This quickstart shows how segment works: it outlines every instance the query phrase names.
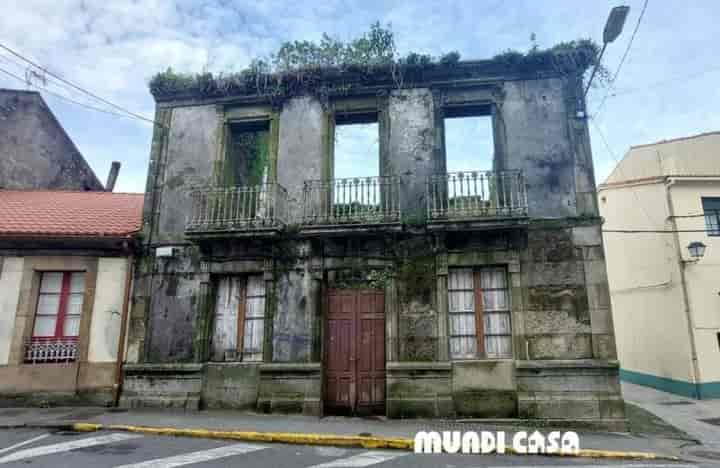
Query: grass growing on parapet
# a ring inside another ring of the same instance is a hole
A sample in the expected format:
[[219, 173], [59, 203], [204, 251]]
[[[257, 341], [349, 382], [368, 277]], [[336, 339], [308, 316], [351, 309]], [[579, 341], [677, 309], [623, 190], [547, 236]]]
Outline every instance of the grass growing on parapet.
[[643, 409], [635, 405], [625, 402], [625, 412], [628, 424], [628, 431], [633, 434], [638, 435], [660, 437], [670, 439], [677, 439], [681, 440], [696, 441], [693, 437], [650, 412]]
[[[376, 21], [368, 31], [357, 38], [345, 41], [324, 34], [319, 42], [309, 41], [285, 41], [275, 53], [252, 60], [247, 68], [239, 72], [213, 74], [207, 71], [199, 73], [179, 73], [170, 68], [153, 76], [149, 83], [150, 91], [156, 99], [170, 99], [174, 97], [216, 97], [234, 95], [261, 95], [280, 98], [314, 91], [321, 99], [331, 93], [350, 93], [353, 87], [369, 79], [387, 80], [400, 89], [412, 82], [425, 79], [427, 72], [455, 70], [462, 63], [460, 53], [455, 51], [436, 56], [412, 52], [403, 55], [398, 52], [394, 33], [389, 25], [383, 26]], [[497, 73], [507, 70], [527, 72], [553, 71], [563, 73], [583, 73], [598, 62], [599, 46], [589, 38], [557, 44], [549, 49], [541, 49], [535, 44], [526, 52], [508, 50], [489, 60], [474, 62], [474, 66], [484, 67]], [[607, 75], [605, 68], [599, 67], [600, 81]], [[459, 75], [467, 78], [467, 70]], [[355, 79], [347, 79], [354, 74]]]

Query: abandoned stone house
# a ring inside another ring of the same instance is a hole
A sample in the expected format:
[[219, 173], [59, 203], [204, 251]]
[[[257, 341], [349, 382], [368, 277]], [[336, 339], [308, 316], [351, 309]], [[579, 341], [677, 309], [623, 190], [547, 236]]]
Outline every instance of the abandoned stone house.
[[[370, 71], [327, 69], [287, 78], [276, 89], [245, 86], [156, 92], [156, 121], [146, 194], [142, 241], [147, 253], [136, 274], [122, 402], [126, 406], [228, 407], [312, 414], [385, 414], [391, 417], [506, 417], [583, 419], [618, 427], [624, 420], [588, 130], [582, 94], [582, 67], [562, 69], [551, 63], [528, 66], [489, 60], [408, 69], [402, 81], [393, 67], [377, 67]], [[372, 129], [378, 145], [369, 176], [341, 173], [336, 134], [353, 124]], [[446, 129], [455, 119], [483, 118], [491, 128], [492, 147], [484, 153], [467, 138], [473, 166], [457, 172], [447, 157], [451, 137]]]

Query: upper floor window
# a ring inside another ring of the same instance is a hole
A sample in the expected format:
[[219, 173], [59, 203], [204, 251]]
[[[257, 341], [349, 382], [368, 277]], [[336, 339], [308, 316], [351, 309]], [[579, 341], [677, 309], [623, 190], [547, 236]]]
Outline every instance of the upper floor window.
[[256, 120], [258, 121], [236, 122], [229, 123], [226, 138], [226, 155], [223, 168], [223, 180], [227, 186], [255, 186], [267, 182], [269, 168], [270, 120]]
[[720, 197], [703, 197], [702, 200], [703, 209], [705, 218], [706, 228], [708, 236], [720, 236]]
[[262, 274], [248, 276], [223, 276], [218, 280], [215, 308], [215, 322], [212, 342], [213, 360], [222, 361], [261, 361], [263, 352], [265, 317], [265, 282]]
[[477, 106], [467, 106], [449, 107], [444, 110], [444, 129], [446, 169], [448, 173], [483, 171], [493, 170], [494, 144], [491, 106], [487, 105], [479, 105]]
[[506, 269], [501, 267], [484, 267], [479, 269], [465, 268], [453, 268], [449, 270], [448, 281], [448, 290], [450, 346], [451, 359], [498, 358], [512, 358], [512, 338]]
[[335, 117], [334, 160], [334, 171], [333, 178], [338, 179], [346, 178], [375, 177], [379, 175], [380, 160], [379, 155], [379, 125], [377, 112], [338, 112]]
[[41, 276], [32, 335], [25, 348], [25, 361], [30, 362], [61, 362], [74, 361], [77, 357], [77, 343], [80, 330], [80, 323], [85, 291], [85, 272], [43, 272]]

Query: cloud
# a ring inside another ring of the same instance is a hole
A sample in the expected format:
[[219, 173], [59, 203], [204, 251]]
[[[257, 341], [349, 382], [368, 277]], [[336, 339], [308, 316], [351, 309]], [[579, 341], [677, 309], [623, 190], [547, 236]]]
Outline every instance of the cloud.
[[[170, 66], [180, 71], [217, 71], [240, 70], [254, 57], [270, 54], [284, 40], [318, 40], [323, 32], [348, 40], [365, 31], [371, 22], [392, 23], [400, 52], [416, 51], [436, 55], [458, 49], [464, 58], [486, 58], [509, 48], [525, 50], [531, 46], [530, 35], [534, 32], [541, 47], [586, 36], [601, 40], [602, 28], [612, 2], [583, 2], [580, 10], [575, 0], [540, 2], [532, 0], [500, 1], [368, 0], [361, 2], [346, 0], [326, 0], [322, 2], [203, 0], [101, 0], [6, 0], [0, 20], [1, 41], [63, 76], [115, 102], [151, 117], [155, 107], [146, 85], [151, 75]], [[616, 85], [620, 88], [642, 88], [637, 92], [608, 99], [598, 119], [615, 153], [621, 155], [631, 145], [719, 128], [720, 88], [716, 86], [720, 71], [642, 91], [645, 84], [715, 66], [714, 34], [720, 14], [720, 3], [707, 1], [689, 3], [651, 2]], [[59, 118], [102, 179], [110, 159], [120, 159], [137, 180], [119, 179], [120, 189], [142, 189], [150, 146], [151, 126], [138, 122], [94, 113], [45, 96]], [[614, 71], [625, 49], [644, 0], [626, 0], [632, 9], [622, 36], [606, 50], [605, 64]], [[615, 163], [595, 132], [591, 131], [598, 183], [603, 181]], [[0, 66], [23, 76], [25, 68], [14, 64], [0, 51]], [[605, 91], [601, 88], [590, 91], [590, 112], [594, 112]], [[22, 88], [22, 84], [0, 76], [0, 86]], [[84, 96], [56, 86], [55, 90], [82, 101]]]

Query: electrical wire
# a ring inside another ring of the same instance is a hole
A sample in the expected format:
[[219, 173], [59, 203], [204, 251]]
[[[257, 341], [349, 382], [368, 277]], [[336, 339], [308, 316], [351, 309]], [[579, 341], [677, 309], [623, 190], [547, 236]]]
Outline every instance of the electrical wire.
[[[81, 106], [88, 109], [108, 114], [125, 118], [131, 118], [130, 116], [109, 110], [97, 107], [77, 101], [49, 90], [46, 88], [31, 84], [30, 85], [50, 95], [73, 104]], [[1, 72], [7, 75], [25, 83], [28, 84], [26, 80], [20, 76], [6, 70], [0, 67], [0, 72]]]
[[59, 76], [51, 71], [41, 66], [1, 43], [0, 44], [0, 48], [8, 52], [59, 81], [103, 103], [123, 112], [137, 119], [145, 121], [154, 124], [162, 126], [162, 124], [153, 120], [136, 113], [105, 99]]
[[[611, 88], [615, 84], [624, 63], [630, 51], [636, 35], [648, 6], [649, 0], [645, 0], [642, 9], [635, 27], [629, 41], [624, 53], [619, 63], [611, 82]], [[609, 87], [595, 112], [595, 116], [599, 115], [602, 110], [610, 92], [610, 88]]]
[[701, 76], [705, 74], [720, 71], [720, 67], [712, 67], [685, 75], [679, 75], [672, 78], [651, 83], [642, 87], [621, 89], [609, 94], [608, 98], [612, 98], [634, 93], [641, 92], [668, 84], [693, 79]]

